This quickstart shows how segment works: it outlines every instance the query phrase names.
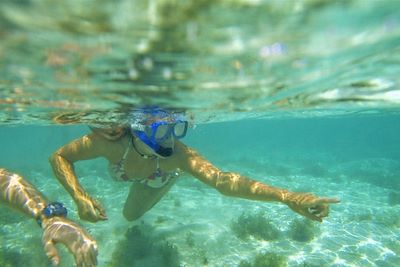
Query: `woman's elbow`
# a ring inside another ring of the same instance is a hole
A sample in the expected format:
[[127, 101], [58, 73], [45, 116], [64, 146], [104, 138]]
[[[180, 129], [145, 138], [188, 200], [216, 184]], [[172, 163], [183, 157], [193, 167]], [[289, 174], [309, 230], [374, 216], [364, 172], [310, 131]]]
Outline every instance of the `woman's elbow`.
[[51, 154], [48, 159], [48, 160], [52, 166], [53, 165], [57, 162], [57, 159], [61, 156], [56, 152], [52, 154]]
[[234, 187], [230, 181], [230, 179], [225, 178], [220, 178], [218, 182], [215, 185], [216, 190], [221, 194], [225, 196], [235, 196], [235, 192]]
[[50, 164], [54, 167], [58, 166], [61, 162], [61, 161], [66, 160], [59, 152], [54, 152], [54, 153], [50, 155], [48, 159]]

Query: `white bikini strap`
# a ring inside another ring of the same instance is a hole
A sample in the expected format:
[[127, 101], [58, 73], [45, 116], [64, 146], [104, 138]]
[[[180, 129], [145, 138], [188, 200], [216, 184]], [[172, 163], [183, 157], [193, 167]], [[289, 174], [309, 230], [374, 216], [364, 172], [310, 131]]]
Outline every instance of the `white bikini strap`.
[[156, 166], [158, 171], [160, 167], [159, 166], [159, 158], [157, 155], [156, 159], [156, 163], [157, 165]]
[[125, 160], [129, 152], [130, 147], [132, 142], [133, 142], [131, 138], [129, 142], [129, 143], [126, 149], [122, 158], [122, 160]]

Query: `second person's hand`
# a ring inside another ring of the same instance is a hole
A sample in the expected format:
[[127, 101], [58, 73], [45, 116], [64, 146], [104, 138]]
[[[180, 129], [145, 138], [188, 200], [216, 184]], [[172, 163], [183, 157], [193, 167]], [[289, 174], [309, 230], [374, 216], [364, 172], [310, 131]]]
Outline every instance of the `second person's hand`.
[[43, 220], [42, 224], [43, 228], [43, 243], [46, 254], [49, 258], [54, 266], [58, 266], [60, 262], [60, 256], [55, 245], [58, 243], [64, 244], [73, 255], [77, 267], [92, 267], [97, 265], [97, 260], [98, 250], [96, 241], [91, 237], [87, 231], [75, 223], [66, 218], [59, 216]]

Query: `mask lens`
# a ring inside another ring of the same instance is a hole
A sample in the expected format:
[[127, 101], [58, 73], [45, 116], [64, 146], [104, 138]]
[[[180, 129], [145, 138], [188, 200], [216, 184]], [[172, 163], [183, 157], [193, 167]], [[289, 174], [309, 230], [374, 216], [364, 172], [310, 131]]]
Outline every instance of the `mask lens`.
[[158, 126], [155, 133], [155, 136], [154, 136], [156, 140], [160, 140], [164, 139], [167, 135], [169, 131], [169, 127], [171, 127], [167, 124], [162, 124]]
[[177, 122], [174, 126], [174, 134], [177, 138], [181, 138], [185, 136], [186, 135], [187, 127], [187, 122]]
[[145, 136], [151, 137], [153, 134], [153, 130], [151, 126], [149, 125], [144, 128], [144, 133], [147, 135]]

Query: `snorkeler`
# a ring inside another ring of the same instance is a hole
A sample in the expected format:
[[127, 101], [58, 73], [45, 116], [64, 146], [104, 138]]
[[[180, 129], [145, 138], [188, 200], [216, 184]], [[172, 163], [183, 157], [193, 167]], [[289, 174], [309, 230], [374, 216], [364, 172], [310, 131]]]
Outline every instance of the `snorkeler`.
[[57, 150], [50, 158], [50, 162], [57, 178], [70, 194], [77, 205], [80, 218], [89, 221], [94, 222], [108, 219], [105, 210], [99, 202], [88, 194], [80, 184], [74, 170], [74, 162], [102, 157], [108, 160], [110, 173], [114, 180], [131, 182], [130, 192], [124, 205], [123, 212], [124, 217], [130, 221], [138, 219], [155, 205], [170, 189], [182, 172], [186, 172], [195, 178], [216, 189], [223, 194], [229, 196], [261, 201], [277, 201], [285, 204], [294, 211], [312, 220], [322, 222], [323, 218], [328, 216], [329, 204], [338, 203], [340, 199], [332, 198], [321, 198], [309, 193], [298, 193], [270, 186], [248, 178], [238, 173], [222, 171], [200, 155], [198, 152], [179, 141], [186, 135], [188, 124], [183, 115], [156, 108], [136, 110], [131, 113], [130, 127], [92, 128], [93, 132], [73, 141]]
[[73, 255], [75, 259], [76, 266], [81, 267], [91, 267], [97, 265], [97, 246], [96, 242], [83, 228], [66, 218], [67, 210], [60, 202], [55, 202], [49, 203], [40, 192], [36, 190], [34, 186], [25, 180], [19, 175], [8, 171], [0, 167], [0, 202], [8, 205], [13, 208], [18, 210], [31, 217], [36, 219], [38, 223], [43, 229], [43, 233], [42, 240], [46, 254], [54, 266], [60, 265], [60, 257], [56, 247], [57, 242], [65, 245]]

